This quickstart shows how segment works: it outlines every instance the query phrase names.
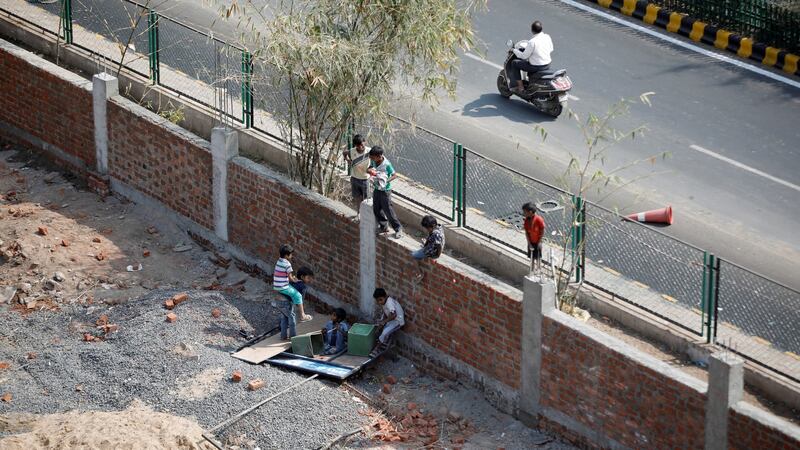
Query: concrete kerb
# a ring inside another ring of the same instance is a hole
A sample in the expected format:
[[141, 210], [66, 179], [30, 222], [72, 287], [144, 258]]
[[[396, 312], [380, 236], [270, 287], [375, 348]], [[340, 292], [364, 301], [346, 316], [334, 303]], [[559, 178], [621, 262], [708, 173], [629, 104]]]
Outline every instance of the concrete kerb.
[[800, 56], [792, 54], [784, 50], [756, 42], [749, 38], [713, 26], [679, 12], [671, 12], [666, 9], [645, 0], [588, 0], [598, 5], [621, 13], [627, 16], [639, 19], [646, 23], [689, 38], [693, 41], [711, 45], [719, 49], [735, 53], [739, 56], [756, 61], [764, 65], [778, 68], [789, 74], [800, 76]]

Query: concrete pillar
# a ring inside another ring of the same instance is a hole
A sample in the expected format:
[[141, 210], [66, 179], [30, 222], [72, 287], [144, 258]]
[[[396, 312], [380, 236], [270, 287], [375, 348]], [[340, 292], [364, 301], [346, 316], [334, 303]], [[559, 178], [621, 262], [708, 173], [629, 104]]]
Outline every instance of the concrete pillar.
[[729, 409], [743, 398], [743, 359], [727, 352], [720, 352], [710, 356], [709, 361], [707, 398], [705, 424], [705, 450], [724, 450], [728, 448], [728, 421]]
[[228, 241], [228, 229], [227, 172], [228, 162], [233, 158], [238, 156], [238, 131], [219, 126], [213, 128], [211, 138], [213, 182], [213, 207], [215, 234], [224, 241]]
[[542, 279], [528, 276], [524, 279], [523, 302], [521, 359], [520, 420], [529, 427], [537, 427], [540, 408], [540, 376], [542, 356], [542, 323], [544, 315], [555, 309], [555, 286], [552, 280]]
[[96, 155], [96, 171], [101, 175], [108, 175], [108, 134], [107, 111], [107, 103], [108, 99], [119, 94], [118, 83], [118, 79], [107, 73], [101, 73], [93, 76], [93, 102], [94, 132]]
[[374, 312], [374, 301], [372, 295], [376, 286], [376, 221], [372, 209], [373, 199], [367, 199], [362, 202], [359, 207], [360, 233], [360, 249], [359, 270], [360, 292], [360, 312], [366, 318], [371, 318]]

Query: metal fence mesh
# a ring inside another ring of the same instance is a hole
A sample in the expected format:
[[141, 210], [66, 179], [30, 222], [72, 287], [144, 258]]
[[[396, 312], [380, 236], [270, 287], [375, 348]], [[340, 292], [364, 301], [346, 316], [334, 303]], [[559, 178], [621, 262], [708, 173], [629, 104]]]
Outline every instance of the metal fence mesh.
[[779, 351], [790, 352], [800, 355], [800, 293], [780, 285], [729, 262], [721, 261], [720, 268], [718, 323], [732, 325], [745, 334], [768, 341]]
[[146, 76], [148, 64], [148, 24], [146, 10], [134, 4], [121, 1], [93, 0], [72, 0], [74, 31], [74, 44], [85, 49], [101, 55], [117, 64], [122, 62], [125, 67]]
[[634, 295], [624, 296], [626, 301], [633, 303], [693, 332], [702, 335], [701, 317], [696, 313], [702, 310], [700, 304], [703, 274], [703, 251], [635, 222], [626, 220], [616, 213], [587, 202], [586, 207], [586, 257], [599, 267], [607, 267], [629, 279], [649, 287], [653, 295]]
[[465, 185], [466, 227], [488, 238], [504, 244], [516, 251], [527, 254], [527, 242], [524, 234], [521, 207], [524, 203], [533, 202], [540, 205], [544, 202], [553, 202], [556, 207], [553, 211], [542, 214], [546, 224], [546, 240], [559, 247], [568, 236], [572, 220], [569, 206], [570, 196], [565, 192], [510, 170], [470, 150], [465, 150], [466, 162]]

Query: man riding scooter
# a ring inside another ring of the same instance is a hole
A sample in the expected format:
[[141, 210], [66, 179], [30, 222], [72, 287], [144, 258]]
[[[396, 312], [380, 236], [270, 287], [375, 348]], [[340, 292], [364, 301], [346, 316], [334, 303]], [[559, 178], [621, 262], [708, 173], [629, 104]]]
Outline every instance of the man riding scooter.
[[524, 93], [524, 87], [520, 72], [520, 70], [527, 71], [530, 80], [535, 72], [548, 70], [551, 62], [551, 54], [553, 50], [553, 43], [551, 37], [542, 31], [543, 29], [541, 22], [535, 20], [531, 25], [531, 29], [533, 36], [528, 42], [523, 50], [513, 49], [514, 54], [518, 59], [512, 62], [514, 69], [508, 74], [512, 86], [511, 90], [518, 94]]

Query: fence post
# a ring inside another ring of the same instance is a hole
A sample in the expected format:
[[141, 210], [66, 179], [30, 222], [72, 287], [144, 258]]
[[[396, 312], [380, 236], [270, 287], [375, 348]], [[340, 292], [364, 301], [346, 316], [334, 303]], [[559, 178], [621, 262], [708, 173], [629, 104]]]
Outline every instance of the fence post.
[[575, 267], [575, 282], [579, 283], [583, 280], [585, 265], [585, 242], [584, 238], [585, 228], [585, 203], [581, 196], [572, 195], [573, 209], [573, 219], [571, 229], [571, 244], [572, 256]]
[[458, 144], [454, 142], [453, 145], [453, 161], [452, 184], [452, 205], [451, 220], [455, 221], [460, 227], [460, 219], [457, 215], [457, 196], [459, 191], [459, 187], [458, 187], [460, 180], [458, 176], [459, 159], [458, 148]]
[[704, 449], [709, 450], [725, 450], [729, 448], [728, 427], [729, 409], [743, 398], [743, 375], [744, 360], [726, 352], [712, 354], [709, 359], [708, 378], [708, 385], [705, 420], [705, 442]]
[[243, 107], [242, 115], [245, 128], [251, 128], [253, 121], [253, 114], [254, 108], [253, 104], [252, 75], [253, 69], [252, 54], [244, 49], [242, 52], [242, 109]]
[[702, 311], [702, 325], [707, 344], [715, 341], [717, 326], [717, 319], [718, 307], [717, 303], [719, 294], [719, 276], [720, 262], [718, 258], [709, 252], [704, 252], [704, 254], [701, 307]]
[[555, 285], [552, 280], [539, 280], [527, 275], [523, 281], [522, 327], [521, 334], [520, 373], [520, 395], [519, 412], [520, 420], [529, 427], [537, 427], [541, 407], [540, 403], [541, 393], [542, 353], [546, 347], [542, 344], [543, 336], [543, 317], [551, 313], [555, 308]]
[[466, 211], [466, 167], [467, 163], [466, 152], [461, 144], [459, 144], [459, 148], [461, 155], [461, 169], [460, 174], [461, 178], [460, 182], [461, 188], [460, 202], [461, 206], [461, 226], [466, 227], [467, 218]]
[[228, 164], [230, 160], [238, 156], [238, 132], [226, 127], [219, 126], [213, 128], [211, 138], [212, 166], [212, 179], [213, 211], [215, 234], [224, 241], [228, 241], [228, 199], [227, 195], [228, 179]]
[[148, 43], [149, 59], [150, 79], [154, 85], [160, 85], [160, 72], [159, 49], [159, 41], [158, 24], [159, 20], [158, 15], [155, 11], [150, 9], [148, 12]]
[[63, 32], [63, 36], [65, 44], [73, 44], [73, 32], [72, 13], [71, 0], [63, 0], [62, 7], [61, 23]]

